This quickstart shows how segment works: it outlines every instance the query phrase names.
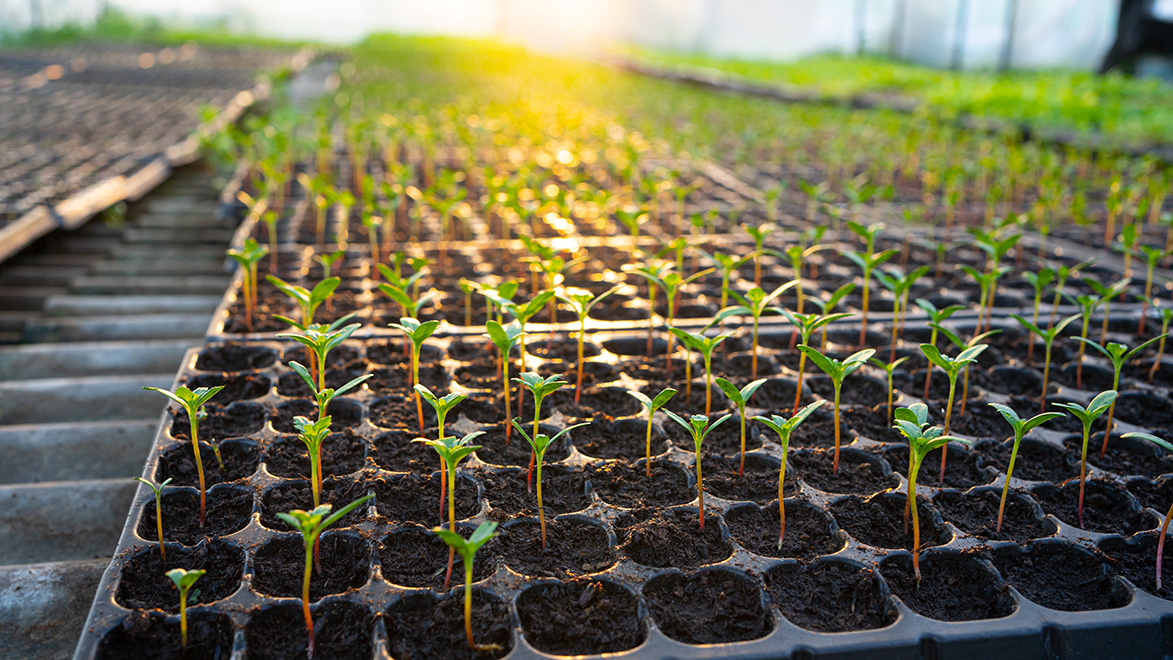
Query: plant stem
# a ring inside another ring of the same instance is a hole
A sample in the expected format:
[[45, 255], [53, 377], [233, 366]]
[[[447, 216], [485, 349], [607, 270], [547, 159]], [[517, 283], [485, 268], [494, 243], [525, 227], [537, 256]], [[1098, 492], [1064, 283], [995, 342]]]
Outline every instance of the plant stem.
[[753, 316], [752, 333], [751, 375], [751, 380], [755, 380], [757, 375], [758, 363], [758, 347], [759, 343], [758, 336], [759, 316]]
[[699, 511], [699, 525], [701, 530], [704, 530], [705, 517], [704, 506], [704, 495], [702, 475], [702, 469], [700, 449], [698, 444], [696, 451], [696, 465]]
[[542, 551], [545, 552], [547, 548], [547, 541], [546, 528], [542, 496], [542, 484], [541, 477], [542, 461], [538, 461], [536, 465], [536, 490], [542, 541]]
[[1084, 526], [1083, 519], [1083, 509], [1084, 495], [1086, 476], [1086, 461], [1088, 444], [1089, 438], [1090, 424], [1084, 424], [1083, 439], [1081, 454], [1080, 469], [1080, 486], [1078, 504], [1077, 510], [1079, 526], [1082, 530]]
[[800, 352], [800, 359], [798, 367], [798, 371], [796, 391], [792, 415], [797, 414], [801, 398], [802, 384], [805, 368], [805, 352]]
[[1164, 519], [1159, 533], [1156, 562], [1156, 586], [1158, 593], [1161, 589], [1162, 579], [1163, 548], [1165, 540], [1165, 536], [1170, 522], [1170, 518], [1173, 517], [1173, 506], [1172, 504]]
[[1053, 337], [1046, 340], [1045, 347], [1045, 355], [1042, 392], [1040, 396], [1040, 413], [1045, 412], [1046, 398], [1048, 385], [1049, 371], [1053, 341]]
[[780, 521], [780, 531], [778, 541], [778, 549], [782, 547], [784, 541], [785, 525], [786, 518], [785, 518], [784, 495], [783, 491], [786, 466], [786, 445], [784, 445], [778, 484], [778, 494]]
[[505, 442], [508, 443], [511, 435], [511, 425], [510, 420], [512, 419], [510, 409], [509, 362], [508, 350], [506, 351], [502, 361], [503, 369], [503, 383], [504, 395], [505, 417]]
[[840, 401], [841, 379], [834, 382], [834, 439], [833, 474], [837, 474], [839, 460], [840, 440]]
[[[312, 571], [312, 554], [308, 543], [307, 542], [304, 570], [302, 594], [302, 606], [308, 637], [307, 658], [312, 658], [314, 647], [314, 633], [313, 622], [310, 607], [310, 586]], [[315, 546], [319, 537], [315, 534]]]
[[869, 303], [869, 297], [870, 289], [869, 285], [870, 279], [870, 268], [865, 270], [864, 275], [861, 305], [861, 322], [859, 340], [859, 348], [864, 349], [866, 338], [866, 332]]
[[738, 477], [744, 476], [746, 443], [746, 430], [745, 409], [743, 405], [739, 406], [740, 426], [740, 464]]
[[[950, 380], [949, 398], [947, 404], [943, 435], [949, 435], [952, 408], [955, 391], [956, 375], [952, 373]], [[944, 483], [946, 465], [947, 451], [948, 443], [941, 446], [941, 453], [942, 451], [939, 479], [940, 483]]]
[[921, 577], [919, 567], [919, 550], [920, 538], [918, 514], [916, 500], [916, 477], [920, 467], [919, 461], [913, 460], [914, 467], [909, 473], [908, 495], [913, 527], [913, 543], [912, 560], [915, 574], [918, 584]]
[[474, 641], [473, 631], [471, 619], [472, 613], [472, 592], [471, 585], [473, 578], [473, 569], [472, 562], [465, 562], [464, 610], [464, 623], [466, 638], [469, 648], [475, 651], [477, 647]]
[[[928, 399], [931, 381], [931, 376], [935, 365], [932, 361], [928, 361], [926, 372], [923, 394], [922, 399]], [[935, 347], [937, 338], [937, 329], [933, 327], [931, 334], [930, 341], [929, 343]]]
[[1006, 480], [1002, 492], [996, 526], [996, 534], [1000, 532], [1009, 485], [1016, 459], [1017, 452], [1022, 438], [1022, 433], [1017, 427], [1015, 430], [1015, 438], [1007, 471]]
[[188, 410], [195, 461], [197, 469], [200, 491], [200, 504], [199, 525], [202, 529], [204, 525], [206, 504], [206, 495], [205, 478], [200, 451], [197, 432], [198, 426], [198, 420], [197, 415], [198, 411], [194, 410]]
[[186, 607], [187, 603], [187, 595], [188, 589], [180, 589], [180, 598], [179, 609], [181, 636], [181, 642], [182, 648], [186, 649], [188, 641], [188, 631]]
[[155, 496], [158, 542], [162, 560], [165, 564], [166, 560], [164, 541], [162, 516], [161, 499], [161, 493], [156, 491]]
[[[1113, 417], [1116, 400], [1114, 398], [1109, 407], [1106, 420], [1105, 434], [1100, 453], [1101, 460], [1105, 457], [1109, 439], [1113, 426]], [[1114, 364], [1115, 370], [1112, 390], [1119, 392], [1120, 364]]]
[[[454, 463], [448, 469], [453, 487], [449, 489], [448, 496], [448, 505], [449, 529], [455, 533], [455, 515], [454, 492], [456, 467]], [[455, 549], [454, 546], [449, 546], [449, 555], [443, 589], [446, 593], [449, 588], [451, 575], [453, 570]]]
[[[424, 434], [424, 422], [422, 405], [422, 401], [419, 392], [414, 390], [414, 385], [420, 384], [419, 373], [420, 345], [413, 347], [411, 363], [412, 369], [412, 381], [413, 391], [417, 412], [420, 434]], [[324, 361], [321, 369], [324, 373]]]
[[[527, 471], [527, 492], [533, 492], [533, 475], [534, 471], [536, 454], [531, 447], [531, 453], [530, 462]], [[541, 404], [541, 400], [535, 396], [535, 408], [532, 437], [536, 438], [539, 432], [539, 421]]]
[[577, 345], [577, 370], [575, 400], [575, 405], [579, 404], [582, 390], [583, 374], [585, 323], [585, 314], [580, 320], [580, 330]]

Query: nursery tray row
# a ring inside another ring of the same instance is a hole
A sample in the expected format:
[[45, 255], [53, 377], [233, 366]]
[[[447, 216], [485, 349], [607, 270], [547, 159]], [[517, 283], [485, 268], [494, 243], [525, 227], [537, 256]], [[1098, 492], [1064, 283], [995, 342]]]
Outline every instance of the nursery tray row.
[[[917, 588], [902, 523], [908, 449], [887, 423], [883, 374], [868, 368], [848, 379], [843, 390], [844, 443], [839, 474], [830, 473], [833, 420], [826, 405], [793, 436], [787, 472], [787, 542], [777, 548], [779, 446], [770, 432], [751, 421], [745, 477], [737, 477], [738, 422], [727, 422], [704, 443], [707, 527], [699, 529], [692, 442], [659, 414], [655, 420], [652, 481], [644, 478], [644, 422], [628, 388], [654, 394], [669, 384], [682, 390], [668, 408], [692, 414], [704, 409], [703, 369], [694, 363], [691, 400], [684, 401], [682, 352], [666, 371], [665, 340], [656, 337], [651, 358], [643, 332], [594, 332], [587, 337], [586, 389], [577, 405], [570, 390], [557, 393], [543, 406], [543, 424], [552, 430], [590, 419], [549, 451], [543, 477], [552, 549], [539, 550], [535, 505], [525, 486], [528, 451], [517, 437], [506, 445], [494, 355], [480, 338], [439, 336], [425, 346], [420, 379], [434, 391], [467, 393], [451, 431], [484, 430], [479, 449], [457, 474], [457, 515], [463, 528], [488, 518], [502, 522], [502, 534], [478, 555], [474, 620], [478, 641], [503, 646], [482, 658], [613, 653], [632, 658], [864, 658], [880, 652], [896, 657], [1100, 658], [1106, 648], [1123, 657], [1158, 657], [1169, 650], [1170, 570], [1160, 593], [1152, 582], [1157, 526], [1173, 492], [1173, 463], [1153, 448], [1113, 437], [1105, 460], [1093, 455], [1085, 530], [1073, 524], [1079, 431], [1066, 419], [1031, 433], [1020, 450], [1004, 530], [992, 531], [1009, 453], [1008, 427], [985, 402], [1004, 402], [1026, 416], [1038, 410], [1042, 364], [1026, 362], [1026, 335], [998, 320], [1003, 329], [971, 372], [967, 411], [956, 418], [955, 433], [974, 440], [973, 447], [952, 446], [943, 483], [931, 454], [920, 479], [924, 579]], [[194, 526], [198, 495], [185, 417], [166, 411], [143, 477], [174, 480], [163, 496], [167, 565], [159, 559], [151, 489], [140, 487], [113, 562], [104, 576], [75, 659], [137, 657], [145, 646], [174, 649], [178, 644], [177, 602], [163, 571], [175, 567], [210, 569], [191, 608], [193, 642], [185, 658], [272, 658], [304, 655], [300, 609], [301, 541], [274, 514], [309, 506], [308, 461], [291, 429], [291, 416], [313, 412], [304, 384], [285, 364], [305, 352], [290, 341], [212, 342], [188, 354], [175, 384], [226, 386], [201, 425], [201, 436], [222, 450], [225, 469], [203, 451], [210, 482], [208, 528]], [[375, 374], [365, 385], [330, 405], [337, 432], [326, 442], [324, 500], [340, 505], [369, 493], [375, 498], [322, 537], [323, 573], [315, 572], [312, 593], [320, 658], [470, 657], [463, 640], [460, 590], [441, 591], [446, 548], [425, 530], [441, 522], [437, 460], [431, 449], [411, 442], [419, 433], [401, 341], [382, 338], [350, 340], [331, 355], [326, 381], [334, 387], [360, 374]], [[1117, 432], [1144, 429], [1163, 436], [1173, 433], [1173, 364], [1165, 365], [1152, 385], [1143, 376], [1151, 353], [1122, 378]], [[767, 378], [747, 413], [787, 414], [795, 399], [798, 362], [787, 331], [764, 331], [758, 373]], [[1082, 390], [1074, 387], [1075, 340], [1057, 341], [1048, 401], [1087, 401], [1112, 375], [1101, 362], [1087, 357]], [[531, 338], [526, 369], [573, 380], [574, 339], [562, 333]], [[923, 330], [910, 324], [894, 351], [911, 358], [895, 376], [897, 406], [921, 400], [925, 363], [915, 349]], [[714, 360], [714, 372], [742, 385], [748, 380], [749, 342], [735, 337]], [[841, 357], [855, 349], [858, 326], [832, 328], [826, 352]], [[830, 397], [830, 383], [807, 366], [801, 401]], [[939, 424], [947, 385], [938, 369], [926, 400]], [[886, 328], [879, 324], [867, 339], [887, 359]], [[1136, 326], [1112, 320], [1109, 338], [1127, 341]], [[714, 393], [714, 414], [724, 413], [725, 398]]]

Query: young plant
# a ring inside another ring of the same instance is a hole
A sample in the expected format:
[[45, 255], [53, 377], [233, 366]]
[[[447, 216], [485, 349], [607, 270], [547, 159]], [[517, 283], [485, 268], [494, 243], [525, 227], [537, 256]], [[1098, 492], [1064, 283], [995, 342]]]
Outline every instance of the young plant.
[[189, 570], [177, 568], [167, 572], [166, 576], [171, 579], [179, 593], [179, 608], [181, 639], [181, 646], [186, 650], [188, 638], [187, 606], [189, 598], [188, 594], [192, 586], [202, 577], [206, 574], [206, 570]]
[[983, 327], [989, 322], [988, 314], [992, 314], [993, 299], [997, 286], [997, 280], [1010, 271], [1010, 267], [998, 267], [985, 272], [981, 272], [969, 266], [963, 265], [957, 267], [970, 276], [978, 286], [980, 291], [979, 298], [978, 321], [974, 334], [979, 334], [983, 331]]
[[161, 500], [163, 488], [167, 486], [173, 479], [169, 478], [157, 485], [150, 481], [139, 477], [134, 477], [135, 480], [146, 485], [152, 489], [154, 495], [157, 527], [157, 533], [158, 545], [162, 561], [166, 563], [166, 555], [164, 541]]
[[1153, 364], [1148, 373], [1147, 380], [1151, 383], [1160, 367], [1165, 353], [1166, 339], [1169, 333], [1170, 322], [1173, 321], [1173, 309], [1167, 308], [1163, 308], [1159, 310], [1161, 317], [1162, 323], [1157, 352], [1154, 358]]
[[887, 406], [887, 424], [893, 423], [893, 407], [894, 389], [893, 378], [895, 369], [908, 359], [908, 356], [904, 356], [890, 362], [886, 363], [874, 357], [869, 360], [870, 364], [883, 370], [886, 376], [887, 392], [886, 404]]
[[702, 355], [705, 373], [706, 400], [705, 409], [705, 415], [711, 414], [712, 385], [711, 366], [712, 355], [717, 346], [732, 335], [720, 334], [713, 337], [709, 337], [703, 334], [693, 334], [679, 328], [668, 328], [672, 334], [679, 338], [689, 352], [685, 362], [686, 370], [685, 379], [686, 389], [685, 398], [686, 402], [691, 400], [691, 351], [697, 351]]
[[[198, 476], [200, 495], [200, 505], [199, 526], [203, 528], [205, 516], [206, 495], [205, 480], [200, 452], [198, 436], [198, 428], [203, 406], [206, 403], [224, 388], [224, 386], [206, 387], [200, 387], [193, 391], [184, 386], [180, 386], [173, 392], [163, 389], [149, 386], [142, 389], [161, 393], [182, 406], [189, 418], [191, 439]], [[218, 446], [213, 444], [213, 448], [219, 465], [223, 468]]]
[[1063, 331], [1066, 326], [1081, 316], [1077, 314], [1067, 317], [1045, 330], [1017, 315], [1012, 315], [1020, 324], [1034, 335], [1039, 336], [1044, 342], [1044, 366], [1042, 388], [1040, 396], [1040, 412], [1045, 411], [1049, 376], [1049, 369], [1051, 361], [1051, 354], [1054, 341]]
[[665, 262], [658, 264], [650, 264], [626, 269], [633, 273], [645, 279], [648, 292], [649, 311], [647, 333], [647, 347], [646, 352], [648, 357], [652, 358], [653, 348], [654, 323], [656, 304], [656, 293], [658, 289], [663, 288], [663, 279], [673, 266], [669, 263]]
[[[951, 358], [942, 354], [933, 344], [920, 344], [921, 351], [930, 362], [945, 371], [950, 384], [946, 408], [943, 434], [948, 436], [950, 427], [957, 377], [965, 367], [974, 362], [979, 355], [986, 349], [987, 345], [981, 344], [967, 348], [959, 353], [956, 357]], [[947, 449], [947, 444], [943, 444], [939, 480], [944, 483]]]
[[[540, 312], [554, 297], [556, 293], [552, 290], [545, 290], [537, 293], [527, 304], [516, 303], [511, 299], [500, 296], [498, 292], [487, 292], [486, 294], [499, 308], [513, 318], [521, 330], [518, 343], [520, 364], [522, 369], [526, 367], [525, 328], [526, 324]], [[519, 386], [518, 399], [518, 409], [520, 415], [522, 407], [524, 390]]]
[[732, 414], [726, 414], [711, 424], [708, 415], [694, 415], [687, 421], [669, 410], [664, 410], [665, 414], [691, 434], [694, 443], [699, 509], [699, 529], [704, 530], [705, 517], [704, 504], [704, 494], [702, 474], [701, 448], [704, 440], [710, 432], [729, 419]]
[[586, 325], [591, 309], [605, 298], [618, 291], [619, 287], [615, 287], [597, 296], [593, 296], [588, 292], [568, 292], [557, 294], [557, 298], [568, 305], [578, 318], [579, 324], [579, 329], [577, 341], [577, 372], [575, 384], [575, 404], [579, 404], [582, 388], [584, 365], [584, 343], [586, 331]]
[[[674, 326], [677, 297], [683, 286], [688, 284], [710, 273], [712, 269], [700, 271], [686, 278], [675, 272], [668, 270], [659, 277], [652, 275], [648, 270], [640, 268], [632, 271], [659, 287], [665, 292], [666, 302], [666, 320], [669, 327]], [[671, 356], [674, 347], [673, 343], [674, 335], [669, 334], [666, 355], [666, 369], [671, 372]]]
[[314, 548], [319, 537], [325, 530], [374, 496], [369, 494], [354, 501], [332, 514], [332, 504], [323, 504], [308, 512], [298, 509], [286, 513], [280, 511], [276, 516], [291, 526], [302, 535], [305, 555], [302, 588], [302, 608], [308, 637], [307, 658], [312, 659], [314, 648], [314, 628], [310, 606], [310, 588], [313, 565]]
[[[459, 463], [482, 446], [469, 444], [485, 432], [476, 431], [459, 438], [455, 436], [445, 437], [441, 431], [439, 440], [419, 438], [412, 441], [425, 444], [433, 448], [441, 459], [441, 516], [442, 520], [445, 499], [444, 484], [446, 480], [452, 485], [447, 494], [447, 500], [449, 529], [455, 533], [455, 499], [456, 471]], [[454, 562], [454, 553], [451, 547], [444, 582], [444, 591], [448, 590]]]
[[1159, 262], [1170, 255], [1170, 251], [1155, 248], [1141, 244], [1138, 249], [1144, 254], [1146, 265], [1146, 277], [1143, 297], [1142, 295], [1143, 304], [1138, 323], [1137, 336], [1143, 336], [1145, 323], [1150, 305], [1155, 268]]
[[[513, 348], [519, 341], [522, 335], [522, 330], [517, 322], [512, 322], [507, 325], [502, 325], [499, 321], [489, 320], [486, 323], [486, 333], [499, 352], [502, 365], [502, 386], [505, 410], [505, 419], [512, 419], [510, 408], [510, 384], [509, 367], [510, 355]], [[505, 424], [505, 442], [509, 442], [510, 438], [511, 424]]]
[[419, 371], [420, 356], [424, 342], [432, 335], [439, 326], [439, 321], [433, 320], [422, 322], [410, 317], [402, 317], [399, 324], [389, 324], [389, 327], [397, 329], [404, 333], [411, 342], [411, 365], [413, 392], [416, 405], [420, 432], [423, 433], [424, 423], [422, 400], [418, 391], [414, 390], [414, 385], [420, 383]]
[[639, 401], [647, 412], [646, 443], [645, 458], [646, 476], [651, 478], [651, 443], [653, 419], [655, 412], [667, 404], [678, 391], [671, 388], [666, 388], [653, 398], [649, 398], [640, 392], [632, 390], [627, 391], [630, 395]]
[[257, 301], [257, 263], [271, 252], [269, 248], [259, 244], [255, 239], [247, 238], [240, 250], [229, 249], [226, 254], [239, 264], [244, 274], [242, 282], [242, 291], [244, 298], [246, 317], [246, 326], [249, 332], [253, 332]]
[[462, 557], [465, 574], [464, 593], [464, 618], [466, 638], [469, 648], [475, 651], [500, 650], [497, 645], [479, 645], [475, 643], [472, 625], [472, 587], [475, 553], [497, 534], [496, 530], [498, 523], [490, 521], [481, 522], [468, 540], [464, 539], [458, 532], [437, 527], [431, 530]]
[[518, 417], [511, 421], [513, 425], [531, 447], [532, 452], [531, 456], [535, 457], [536, 479], [536, 495], [538, 507], [542, 544], [542, 551], [545, 552], [547, 545], [547, 540], [542, 493], [542, 467], [544, 460], [544, 454], [550, 445], [557, 441], [561, 436], [574, 429], [589, 425], [590, 421], [567, 427], [552, 437], [537, 432], [531, 437], [518, 422]]
[[[1126, 344], [1110, 342], [1106, 346], [1080, 338], [1076, 339], [1094, 348], [1105, 356], [1112, 364], [1114, 373], [1112, 390], [1118, 391], [1121, 371], [1125, 363], [1154, 343], [1158, 341], [1161, 337], [1155, 337], [1129, 350]], [[1113, 427], [1113, 421], [1115, 400], [1110, 404], [1107, 414], [1104, 436], [1100, 454], [1100, 459], [1105, 456], [1109, 438]]]
[[991, 402], [988, 405], [998, 411], [1012, 428], [1014, 436], [1012, 450], [1006, 474], [1006, 478], [1002, 492], [996, 525], [996, 532], [1000, 532], [1006, 500], [1018, 450], [1023, 437], [1031, 430], [1055, 419], [1066, 417], [1063, 413], [1050, 412], [1037, 415], [1026, 420], [1021, 419], [1015, 411], [1006, 405]]
[[[1097, 304], [1103, 307], [1100, 340], [1101, 345], [1106, 342], [1108, 323], [1110, 316], [1110, 309], [1111, 301], [1120, 296], [1127, 290], [1131, 283], [1130, 278], [1124, 278], [1109, 286], [1105, 286], [1091, 278], [1085, 278], [1084, 282], [1094, 290], [1098, 297]], [[1081, 363], [1082, 361], [1082, 346], [1081, 348]]]
[[768, 222], [756, 226], [748, 224], [743, 224], [742, 228], [751, 238], [754, 241], [755, 249], [753, 253], [754, 267], [754, 283], [755, 287], [760, 287], [761, 283], [761, 264], [760, 259], [766, 238], [776, 230], [776, 226]]
[[[800, 335], [802, 345], [810, 345], [810, 338], [813, 333], [821, 328], [825, 330], [826, 326], [830, 323], [852, 316], [848, 313], [843, 313], [828, 315], [792, 313], [782, 308], [782, 312]], [[792, 414], [797, 414], [800, 403], [803, 381], [805, 370], [806, 353], [800, 351], [795, 399]]]
[[749, 383], [739, 390], [734, 384], [723, 378], [717, 378], [717, 385], [738, 410], [740, 426], [740, 451], [739, 477], [744, 475], [746, 443], [746, 409], [749, 400], [753, 395], [767, 379], [759, 379]]
[[314, 507], [320, 506], [320, 496], [322, 488], [322, 474], [321, 451], [322, 445], [331, 432], [330, 428], [332, 420], [330, 416], [320, 417], [316, 422], [302, 416], [296, 416], [293, 420], [293, 424], [299, 435], [299, 439], [305, 444], [309, 456], [311, 472], [310, 477], [313, 503]]
[[886, 273], [877, 270], [876, 277], [884, 287], [892, 292], [894, 298], [892, 328], [891, 332], [889, 361], [895, 360], [895, 352], [898, 341], [898, 333], [903, 331], [904, 317], [907, 312], [907, 300], [914, 282], [928, 272], [929, 268], [925, 265], [915, 269], [906, 275], [895, 269], [891, 269]]
[[[1034, 291], [1031, 321], [1031, 325], [1038, 326], [1041, 301], [1043, 291], [1055, 277], [1055, 270], [1045, 267], [1036, 272], [1024, 271], [1021, 276], [1030, 283]], [[1032, 331], [1028, 345], [1027, 362], [1032, 361], [1035, 342], [1035, 335]]]
[[341, 282], [340, 278], [336, 277], [325, 278], [311, 289], [307, 289], [298, 285], [290, 284], [272, 275], [268, 275], [266, 279], [293, 300], [298, 306], [301, 313], [300, 320], [295, 320], [279, 315], [273, 316], [295, 328], [304, 330], [313, 324], [316, 310], [331, 297]]
[[721, 323], [727, 318], [733, 316], [750, 316], [752, 320], [752, 326], [751, 379], [756, 379], [757, 375], [759, 335], [758, 330], [761, 316], [766, 313], [783, 314], [783, 309], [771, 306], [772, 302], [788, 289], [796, 285], [796, 281], [792, 280], [778, 287], [768, 294], [758, 286], [753, 287], [743, 296], [734, 291], [733, 294], [741, 305], [724, 308], [715, 316], [710, 325]]
[[[441, 443], [445, 441], [444, 427], [447, 414], [457, 405], [465, 399], [467, 395], [455, 393], [450, 393], [442, 397], [437, 397], [424, 385], [417, 383], [413, 388], [418, 396], [422, 397], [435, 411], [438, 422], [438, 439]], [[444, 454], [441, 452], [441, 489], [440, 500], [442, 513], [446, 486], [446, 480], [444, 468], [445, 462]], [[439, 453], [440, 449], [433, 445]]]
[[[341, 328], [330, 327], [323, 330], [320, 325], [314, 324], [299, 333], [285, 333], [276, 335], [280, 338], [292, 339], [305, 346], [310, 355], [312, 369], [308, 369], [296, 362], [291, 362], [289, 366], [304, 379], [318, 401], [319, 417], [326, 413], [322, 398], [326, 391], [325, 382], [326, 365], [329, 352], [348, 339], [362, 324], [355, 323]], [[345, 385], [339, 390], [350, 390], [367, 378], [363, 377]], [[326, 404], [335, 395], [343, 392], [332, 392], [325, 400]]]
[[875, 353], [875, 349], [865, 349], [852, 354], [842, 361], [824, 356], [821, 352], [804, 344], [797, 347], [807, 356], [832, 380], [834, 391], [833, 405], [834, 421], [834, 444], [833, 473], [837, 475], [840, 449], [840, 398], [841, 388], [845, 378], [864, 366]]
[[[537, 437], [539, 433], [539, 422], [542, 404], [545, 398], [567, 384], [556, 375], [544, 379], [535, 373], [521, 373], [519, 377], [512, 380], [528, 390], [534, 398], [533, 437]], [[530, 464], [527, 473], [527, 488], [532, 489], [532, 480], [536, 454], [531, 452]]]
[[[1156, 586], [1158, 593], [1162, 585], [1163, 548], [1170, 521], [1173, 516], [1173, 506], [1172, 504], [1163, 520], [1159, 533], [1156, 555]], [[1173, 444], [1151, 434], [1140, 432], [1132, 432], [1121, 435], [1125, 438], [1134, 438], [1144, 440], [1157, 445], [1168, 451], [1173, 451]]]
[[753, 419], [762, 423], [774, 431], [778, 436], [782, 450], [778, 484], [778, 496], [780, 519], [780, 531], [778, 541], [778, 549], [782, 547], [784, 541], [785, 519], [784, 494], [783, 490], [789, 442], [792, 433], [807, 417], [824, 404], [826, 400], [819, 400], [807, 405], [788, 419], [778, 415], [774, 415], [770, 417], [756, 416]]
[[[315, 253], [313, 258], [322, 268], [323, 278], [327, 279], [333, 276], [334, 265], [340, 261], [345, 255], [347, 251], [339, 249], [331, 253]], [[326, 302], [328, 310], [330, 306], [330, 301], [328, 298]]]
[[1056, 403], [1055, 406], [1066, 409], [1082, 422], [1082, 443], [1080, 467], [1080, 486], [1078, 506], [1077, 510], [1079, 527], [1083, 529], [1083, 506], [1086, 477], [1086, 459], [1091, 425], [1095, 420], [1108, 411], [1117, 398], [1117, 390], [1108, 390], [1097, 395], [1086, 408], [1076, 403]]
[[734, 272], [751, 259], [756, 257], [754, 252], [738, 258], [721, 252], [708, 253], [696, 248], [701, 254], [711, 261], [721, 278], [721, 294], [719, 307], [723, 309], [728, 306], [728, 302], [730, 290], [730, 279]]
[[859, 343], [861, 350], [865, 344], [867, 321], [869, 308], [870, 286], [873, 271], [879, 266], [896, 256], [899, 252], [893, 249], [886, 250], [878, 253], [875, 252], [875, 239], [885, 225], [881, 223], [876, 223], [866, 227], [854, 222], [849, 222], [848, 227], [865, 241], [865, 252], [847, 251], [843, 254], [861, 268], [862, 276], [861, 321]]
[[940, 426], [927, 428], [928, 408], [924, 403], [915, 403], [908, 407], [898, 409], [895, 414], [896, 420], [894, 427], [908, 439], [910, 448], [910, 461], [907, 490], [908, 506], [911, 513], [914, 535], [912, 557], [915, 576], [920, 580], [919, 558], [920, 532], [916, 501], [916, 483], [918, 474], [925, 457], [934, 450], [939, 448], [944, 452], [949, 442], [954, 441], [969, 444], [968, 440], [948, 436]]
[[615, 209], [614, 213], [616, 218], [629, 232], [631, 240], [630, 252], [634, 255], [639, 252], [639, 237], [640, 227], [651, 219], [647, 212], [641, 207], [630, 206], [623, 208]]
[[[976, 334], [966, 341], [961, 336], [944, 326], [938, 326], [937, 330], [942, 334], [960, 351], [979, 345], [992, 336], [1001, 333], [1001, 328]], [[970, 364], [966, 364], [962, 369], [962, 388], [959, 398], [958, 416], [964, 416], [968, 402]]]
[[[853, 282], [848, 282], [837, 289], [825, 300], [817, 298], [812, 298], [811, 302], [816, 305], [824, 316], [831, 315], [847, 296], [853, 293], [857, 285]], [[823, 325], [821, 333], [820, 350], [826, 350], [827, 342], [827, 326]]]

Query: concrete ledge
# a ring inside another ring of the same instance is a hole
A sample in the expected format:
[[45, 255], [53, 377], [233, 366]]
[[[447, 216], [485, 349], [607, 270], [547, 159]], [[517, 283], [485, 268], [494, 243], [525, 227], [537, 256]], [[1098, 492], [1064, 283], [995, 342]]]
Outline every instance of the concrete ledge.
[[108, 377], [116, 375], [172, 373], [176, 371], [186, 350], [202, 342], [197, 338], [125, 342], [94, 342], [59, 345], [34, 344], [0, 348], [0, 382], [89, 377]]
[[56, 563], [28, 564], [0, 568], [0, 638], [3, 642], [4, 657], [25, 660], [57, 660], [70, 657], [84, 626], [88, 610], [103, 573], [109, 562], [103, 559]]
[[175, 376], [170, 373], [152, 374], [10, 381], [0, 383], [0, 424], [33, 424], [81, 421], [104, 421], [146, 418], [161, 412], [166, 402], [165, 398], [156, 393], [143, 390], [143, 386], [170, 388]]
[[115, 549], [138, 484], [129, 478], [123, 479], [47, 483], [0, 487], [0, 565], [6, 565], [109, 558]]
[[5, 458], [0, 464], [0, 484], [14, 484], [77, 480], [129, 478], [139, 475], [154, 438], [158, 422], [158, 416], [136, 420], [100, 422], [78, 422], [54, 424], [0, 426], [0, 452]]
[[29, 323], [26, 328], [26, 340], [30, 342], [79, 342], [174, 339], [204, 336], [207, 327], [209, 314], [205, 313], [193, 314], [157, 314], [127, 317], [123, 316], [43, 318]]

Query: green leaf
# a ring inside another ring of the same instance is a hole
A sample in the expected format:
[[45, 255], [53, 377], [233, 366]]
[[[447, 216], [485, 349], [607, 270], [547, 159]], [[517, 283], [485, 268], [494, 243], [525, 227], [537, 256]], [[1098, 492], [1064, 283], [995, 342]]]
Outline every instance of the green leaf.
[[1130, 432], [1122, 435], [1123, 438], [1136, 438], [1150, 442], [1168, 451], [1173, 451], [1173, 445], [1163, 439], [1151, 434], [1142, 432]]

